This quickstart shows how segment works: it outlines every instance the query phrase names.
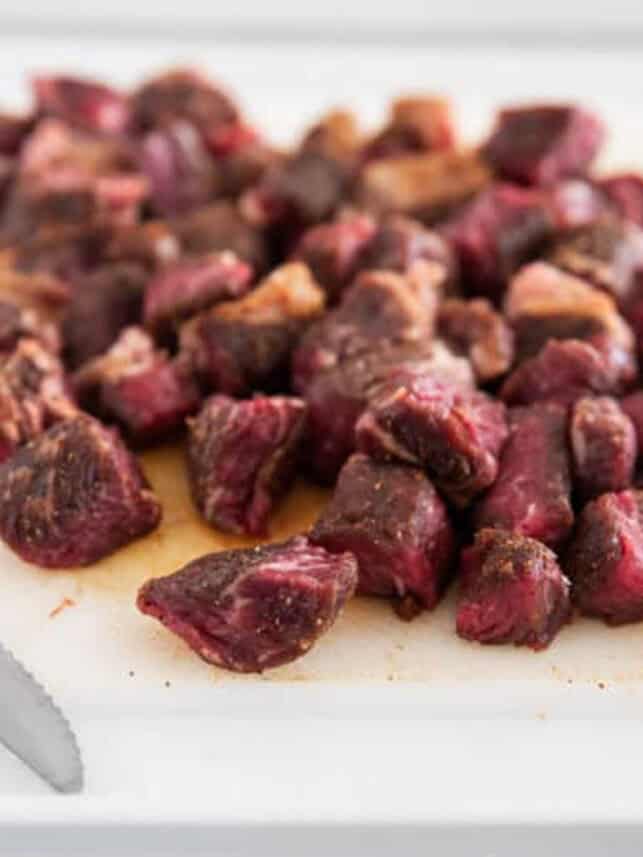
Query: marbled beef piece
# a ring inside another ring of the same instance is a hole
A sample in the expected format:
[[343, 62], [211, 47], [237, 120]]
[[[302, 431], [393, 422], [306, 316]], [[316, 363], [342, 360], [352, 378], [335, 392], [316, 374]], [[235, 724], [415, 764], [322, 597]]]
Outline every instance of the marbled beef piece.
[[440, 490], [454, 505], [464, 508], [482, 491], [492, 485], [498, 472], [498, 457], [508, 434], [504, 405], [483, 393], [440, 381], [428, 375], [406, 379], [401, 374], [379, 388], [356, 425], [355, 434], [358, 449], [382, 460], [400, 461], [425, 468]]
[[11, 114], [2, 112], [0, 115], [0, 155], [13, 157], [17, 155], [24, 140], [31, 131], [34, 123], [34, 117], [30, 115], [25, 115]]
[[63, 332], [66, 358], [69, 365], [75, 368], [107, 350], [125, 327], [139, 323], [141, 319], [144, 291], [150, 275], [137, 263], [114, 263], [100, 267], [80, 280], [75, 290], [63, 324]]
[[65, 76], [37, 76], [32, 81], [32, 86], [38, 111], [41, 115], [54, 116], [72, 125], [97, 134], [118, 134], [124, 132], [129, 120], [129, 106], [126, 96], [112, 88], [98, 82]]
[[613, 398], [605, 397], [584, 397], [575, 403], [570, 418], [569, 435], [574, 477], [574, 487], [582, 499], [587, 500], [607, 492], [624, 490], [632, 485], [637, 454], [637, 437], [632, 421]]
[[504, 317], [498, 313], [486, 299], [463, 300], [454, 298], [443, 301], [439, 307], [437, 328], [438, 334], [451, 348], [455, 353], [466, 355], [470, 361], [478, 381], [482, 384], [495, 380], [506, 373], [512, 366], [514, 358], [514, 334]]
[[444, 280], [444, 269], [435, 263], [418, 262], [407, 277], [388, 271], [363, 272], [344, 294], [340, 305], [311, 326], [303, 336], [293, 356], [293, 389], [303, 394], [318, 373], [332, 369], [346, 359], [353, 358], [374, 350], [396, 345], [415, 343], [421, 345], [431, 338], [436, 311]]
[[426, 375], [464, 386], [473, 387], [474, 380], [470, 365], [466, 359], [457, 357], [442, 343], [435, 341], [421, 346], [415, 344], [370, 351], [359, 356], [348, 358], [331, 369], [318, 373], [308, 387], [305, 396], [308, 406], [308, 454], [305, 462], [316, 479], [324, 483], [332, 483], [346, 460], [355, 448], [355, 425], [378, 386], [394, 377], [407, 378]]
[[0, 360], [14, 350], [20, 340], [26, 338], [36, 339], [49, 351], [55, 355], [61, 351], [61, 338], [58, 326], [45, 318], [37, 310], [26, 305], [22, 305], [16, 300], [0, 298]]
[[496, 481], [478, 503], [474, 516], [476, 529], [494, 527], [537, 539], [552, 547], [560, 545], [570, 533], [574, 520], [571, 502], [571, 480], [569, 454], [567, 448], [567, 411], [563, 406], [552, 403], [543, 403], [524, 408], [514, 408], [509, 411], [509, 436], [502, 452]]
[[341, 218], [333, 223], [326, 223], [311, 227], [302, 236], [296, 248], [292, 258], [303, 262], [308, 265], [317, 282], [325, 289], [329, 302], [337, 299], [356, 274], [362, 250], [375, 233], [376, 225], [370, 217], [359, 214]]
[[637, 373], [633, 332], [618, 312], [612, 299], [591, 286], [583, 279], [567, 274], [544, 262], [536, 262], [524, 268], [512, 280], [505, 301], [505, 313], [516, 334], [517, 357], [522, 360], [537, 355], [545, 344], [552, 340], [582, 339], [602, 352], [614, 371], [624, 384], [632, 383]]
[[411, 467], [377, 462], [358, 452], [348, 460], [342, 469], [330, 504], [325, 508], [310, 535], [310, 539], [332, 553], [350, 552], [356, 557], [359, 567], [358, 592], [394, 598], [398, 606], [402, 601], [407, 611], [414, 604], [418, 610], [433, 608], [437, 603], [449, 578], [455, 553], [455, 537], [445, 505], [423, 471]]
[[474, 544], [462, 552], [456, 624], [457, 632], [462, 638], [486, 644], [511, 643], [528, 646], [536, 651], [546, 648], [571, 615], [569, 591], [569, 582], [562, 573], [554, 553], [536, 539], [497, 529], [483, 529], [477, 533]]
[[[265, 142], [258, 138], [255, 132], [247, 126], [227, 126], [223, 131], [228, 132], [228, 141], [218, 131], [215, 136], [216, 144], [211, 136], [207, 141], [210, 150], [216, 155], [221, 195], [227, 198], [236, 199], [246, 190], [260, 182], [264, 174], [282, 160], [282, 155]], [[218, 155], [216, 150], [223, 148], [237, 136], [242, 139], [244, 134], [248, 135], [246, 140]]]
[[166, 267], [149, 282], [145, 291], [143, 318], [145, 326], [161, 339], [170, 335], [182, 321], [224, 300], [238, 298], [249, 290], [253, 277], [251, 266], [240, 260], [231, 250], [183, 259]]
[[180, 331], [180, 350], [208, 388], [231, 395], [242, 395], [257, 389], [283, 385], [283, 376], [287, 371], [292, 350], [305, 328], [324, 311], [325, 295], [312, 278], [309, 269], [301, 263], [293, 262], [276, 269], [255, 289], [243, 298], [218, 305], [183, 324]]
[[625, 413], [632, 421], [636, 434], [638, 451], [639, 455], [643, 455], [643, 391], [637, 391], [627, 396], [620, 400], [620, 406]]
[[182, 428], [186, 417], [198, 409], [201, 397], [188, 369], [180, 359], [169, 359], [166, 352], [157, 350], [152, 339], [140, 327], [129, 327], [124, 330], [106, 353], [84, 364], [73, 376], [74, 388], [79, 400], [89, 410], [94, 411], [108, 422], [116, 422], [132, 443], [142, 446], [167, 438]]
[[126, 262], [139, 264], [152, 274], [178, 261], [181, 255], [181, 247], [177, 236], [168, 223], [162, 220], [150, 220], [125, 227], [120, 227], [109, 231], [101, 244], [100, 251], [101, 261], [114, 262]]
[[158, 525], [161, 515], [160, 505], [149, 487], [135, 458], [126, 448], [115, 430], [110, 430], [88, 416], [80, 415], [58, 423], [22, 448], [0, 468], [0, 536], [24, 561], [51, 568], [65, 568], [90, 564], [152, 530]]
[[377, 215], [394, 212], [408, 215], [430, 224], [438, 222], [475, 196], [491, 181], [491, 173], [476, 151], [437, 151], [431, 153], [400, 156], [392, 159], [376, 160], [367, 164], [361, 172], [355, 194], [358, 203]]
[[599, 182], [599, 187], [606, 196], [613, 207], [620, 216], [643, 228], [643, 176], [633, 173], [625, 173], [611, 176]]
[[135, 132], [143, 132], [164, 127], [178, 119], [188, 121], [202, 133], [211, 132], [219, 127], [237, 123], [239, 119], [238, 109], [227, 94], [198, 71], [190, 69], [175, 69], [158, 76], [144, 83], [133, 95], [131, 101], [131, 129]]
[[170, 124], [147, 133], [140, 142], [139, 161], [141, 171], [149, 181], [152, 207], [156, 213], [165, 216], [177, 215], [204, 205], [215, 197], [219, 188], [219, 178], [214, 160], [206, 148], [197, 129], [187, 121], [176, 120]]
[[357, 562], [350, 553], [333, 555], [299, 536], [285, 542], [247, 549], [213, 553], [195, 560], [171, 576], [148, 581], [140, 590], [137, 603], [141, 611], [158, 619], [187, 643], [205, 661], [238, 672], [259, 672], [292, 661], [306, 653], [333, 624], [345, 603], [353, 595], [357, 582]]
[[595, 116], [589, 112], [571, 105], [528, 105], [499, 111], [495, 128], [485, 148], [486, 157], [498, 174], [507, 180], [529, 185], [550, 186], [560, 179], [583, 175], [599, 151], [605, 136], [604, 124]]
[[173, 219], [171, 224], [186, 253], [199, 254], [229, 250], [249, 264], [258, 274], [267, 270], [269, 259], [269, 248], [266, 240], [262, 233], [246, 221], [232, 202], [220, 201], [208, 206], [191, 211]]
[[562, 232], [590, 225], [605, 215], [609, 207], [609, 201], [605, 193], [596, 183], [581, 179], [564, 179], [547, 190], [545, 200], [556, 230]]
[[550, 340], [536, 355], [515, 368], [503, 384], [499, 395], [509, 405], [525, 405], [542, 401], [554, 401], [564, 405], [572, 404], [578, 398], [588, 395], [621, 395], [624, 387], [622, 376], [618, 369], [604, 352], [585, 342], [574, 339], [561, 340]]
[[77, 409], [70, 395], [61, 361], [36, 339], [24, 338], [19, 340], [15, 348], [4, 360], [0, 359], [0, 463], [12, 455], [18, 447], [37, 436], [55, 422], [75, 414]]
[[390, 215], [383, 220], [369, 242], [365, 246], [358, 262], [358, 269], [363, 270], [389, 270], [407, 274], [416, 262], [421, 260], [437, 262], [444, 266], [446, 273], [446, 285], [451, 286], [458, 280], [458, 267], [456, 258], [448, 242], [436, 232], [426, 228], [418, 221], [399, 215]]
[[350, 166], [354, 165], [360, 156], [363, 142], [363, 135], [356, 116], [351, 110], [335, 109], [328, 112], [308, 130], [301, 141], [300, 148], [303, 151], [315, 152]]
[[564, 567], [572, 582], [572, 598], [583, 614], [601, 617], [610, 625], [617, 625], [643, 620], [643, 491], [627, 490], [617, 493], [608, 493], [587, 504], [580, 516], [573, 540], [565, 557]]
[[440, 228], [442, 233], [451, 244], [459, 262], [463, 285], [469, 292], [486, 296], [495, 301], [501, 298], [510, 278], [522, 264], [538, 255], [552, 231], [553, 225], [542, 195], [535, 191], [506, 184], [495, 184], [477, 197]]
[[372, 160], [387, 158], [394, 158], [404, 154], [452, 148], [455, 141], [455, 132], [450, 102], [445, 98], [426, 96], [410, 96], [397, 99], [392, 104], [389, 119], [385, 127], [370, 140], [364, 151], [364, 160]]
[[203, 517], [211, 524], [226, 532], [265, 536], [271, 513], [294, 479], [299, 461], [306, 420], [306, 405], [301, 399], [279, 396], [257, 396], [250, 400], [236, 401], [224, 395], [214, 395], [207, 400], [198, 415], [189, 421], [188, 464], [193, 498]]

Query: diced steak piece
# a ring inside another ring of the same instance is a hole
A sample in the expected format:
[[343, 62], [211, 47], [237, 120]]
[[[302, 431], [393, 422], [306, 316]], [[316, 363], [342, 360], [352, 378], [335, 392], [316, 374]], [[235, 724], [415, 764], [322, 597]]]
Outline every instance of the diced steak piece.
[[538, 255], [552, 231], [552, 223], [543, 199], [538, 192], [506, 184], [496, 184], [478, 196], [444, 225], [440, 230], [453, 247], [459, 262], [463, 284], [469, 291], [496, 300], [501, 297], [509, 279], [522, 264]]
[[243, 298], [218, 305], [186, 322], [180, 330], [180, 350], [193, 367], [196, 373], [209, 388], [232, 395], [242, 395], [247, 392], [280, 383], [282, 374], [287, 371], [292, 350], [306, 326], [323, 312], [325, 295], [312, 278], [309, 269], [301, 263], [292, 262], [274, 270], [257, 288]]
[[167, 577], [148, 581], [139, 592], [138, 607], [144, 613], [155, 617], [184, 640], [205, 661], [238, 672], [258, 672], [287, 663], [305, 654], [333, 624], [345, 603], [353, 595], [357, 582], [357, 562], [351, 554], [333, 555], [300, 536], [285, 542], [247, 549], [213, 553], [193, 561], [176, 573]]
[[29, 115], [21, 115], [5, 113], [0, 113], [0, 155], [7, 156], [14, 156], [18, 153], [23, 142], [32, 129], [34, 121], [34, 117]]
[[134, 94], [131, 100], [132, 128], [135, 132], [146, 131], [165, 126], [177, 119], [189, 121], [203, 133], [213, 130], [223, 125], [234, 124], [238, 121], [239, 116], [237, 108], [223, 90], [211, 82], [203, 75], [193, 69], [174, 69], [144, 83]]
[[58, 353], [61, 348], [61, 339], [58, 327], [44, 318], [35, 309], [22, 305], [16, 301], [0, 298], [0, 358], [14, 350], [20, 340], [26, 338], [37, 339], [50, 353]]
[[637, 454], [637, 439], [635, 429], [631, 420], [614, 399], [607, 397], [585, 397], [575, 403], [571, 416], [569, 430], [575, 487], [581, 497], [586, 500], [607, 492], [624, 490], [632, 485]]
[[573, 230], [593, 223], [606, 213], [609, 203], [605, 193], [595, 183], [581, 179], [566, 179], [557, 183], [549, 189], [546, 198], [548, 208], [557, 231]]
[[[236, 199], [246, 190], [260, 182], [264, 174], [281, 160], [281, 155], [273, 148], [259, 139], [252, 141], [249, 136], [247, 142], [233, 143], [232, 147], [225, 154], [217, 156], [217, 148], [223, 143], [225, 147], [227, 141], [221, 139], [221, 135], [217, 134], [217, 142], [214, 146], [212, 136], [207, 141], [210, 149], [217, 157], [217, 164], [219, 175], [221, 195], [227, 198]], [[227, 126], [231, 139], [237, 133], [241, 138], [244, 133], [253, 134], [253, 130], [243, 126]]]
[[486, 157], [498, 173], [507, 180], [530, 185], [550, 185], [563, 178], [583, 175], [599, 151], [605, 135], [603, 124], [598, 118], [589, 112], [570, 105], [529, 105], [500, 111], [495, 128], [485, 148]]
[[143, 314], [144, 325], [161, 338], [173, 331], [179, 323], [221, 301], [240, 297], [249, 290], [254, 273], [249, 265], [240, 260], [231, 250], [183, 259], [167, 267], [148, 282], [145, 294]]
[[332, 500], [322, 513], [310, 535], [310, 539], [332, 553], [350, 552], [356, 557], [359, 567], [358, 592], [394, 598], [399, 603], [408, 599], [420, 609], [431, 609], [436, 605], [445, 587], [451, 572], [455, 549], [455, 537], [445, 505], [423, 471], [408, 466], [379, 463], [360, 453], [352, 455], [341, 471]]
[[230, 250], [250, 265], [257, 272], [263, 272], [268, 267], [269, 249], [266, 240], [260, 231], [248, 223], [242, 216], [234, 204], [226, 201], [220, 201], [211, 205], [192, 210], [174, 219], [171, 224], [179, 239], [185, 252], [193, 254], [200, 254]]
[[90, 417], [80, 415], [58, 423], [19, 450], [12, 458], [0, 467], [0, 537], [25, 561], [50, 568], [65, 568], [90, 564], [154, 529], [161, 518], [160, 505], [150, 489], [134, 456], [127, 450], [116, 431], [107, 429]]
[[359, 202], [368, 210], [378, 214], [396, 212], [416, 217], [426, 223], [434, 223], [442, 219], [478, 193], [491, 181], [491, 173], [476, 151], [437, 151], [426, 154], [414, 154], [370, 162], [366, 165], [361, 174], [356, 194]]
[[116, 90], [98, 82], [63, 76], [39, 76], [33, 79], [32, 84], [38, 110], [42, 115], [54, 116], [63, 120], [70, 124], [98, 134], [118, 134], [124, 132], [129, 120], [129, 108], [127, 98]]
[[451, 148], [456, 140], [450, 103], [447, 99], [431, 96], [402, 97], [393, 102], [389, 122], [367, 145], [364, 155], [365, 159], [370, 160], [385, 158], [392, 158], [409, 153]]
[[301, 142], [300, 147], [302, 151], [311, 151], [331, 158], [347, 165], [353, 165], [360, 154], [363, 138], [357, 118], [352, 111], [340, 109], [335, 109], [326, 114], [308, 130]]
[[167, 222], [160, 220], [150, 220], [125, 227], [121, 227], [110, 232], [101, 248], [101, 255], [107, 262], [127, 262], [139, 264], [152, 273], [178, 261], [181, 254], [181, 248], [178, 238]]
[[307, 388], [305, 397], [309, 407], [308, 426], [309, 450], [306, 461], [315, 478], [324, 483], [332, 483], [345, 461], [355, 448], [355, 425], [377, 387], [392, 377], [411, 377], [428, 375], [464, 386], [473, 386], [474, 381], [470, 365], [466, 359], [457, 357], [439, 341], [420, 347], [416, 344], [372, 351], [360, 356], [348, 358], [334, 368], [319, 373]]
[[636, 376], [635, 342], [632, 332], [609, 296], [599, 291], [580, 278], [567, 274], [544, 262], [535, 262], [520, 271], [512, 280], [505, 301], [505, 313], [515, 332], [518, 358], [523, 359], [537, 355], [549, 341], [572, 339], [586, 341], [605, 354], [607, 361], [613, 366], [615, 375], [625, 383], [631, 382]]
[[632, 421], [635, 430], [639, 455], [643, 455], [643, 391], [637, 391], [620, 400], [620, 405], [622, 409]]
[[211, 200], [217, 192], [218, 178], [214, 162], [195, 127], [187, 122], [178, 120], [170, 125], [151, 131], [141, 140], [139, 156], [140, 168], [149, 181], [152, 206], [157, 213], [168, 216], [182, 213], [203, 205]]
[[449, 243], [436, 232], [425, 228], [422, 224], [415, 220], [399, 215], [392, 215], [384, 219], [370, 240], [363, 249], [358, 265], [360, 270], [389, 270], [407, 274], [415, 262], [421, 260], [438, 262], [444, 266], [447, 276], [448, 285], [452, 285], [457, 279], [457, 261]]
[[475, 512], [475, 525], [477, 529], [491, 527], [508, 530], [523, 536], [538, 539], [551, 547], [556, 547], [565, 540], [571, 530], [574, 520], [570, 497], [571, 491], [570, 463], [567, 447], [567, 411], [563, 406], [552, 403], [544, 403], [525, 408], [516, 408], [509, 411], [509, 436], [502, 453], [496, 481], [480, 501]]
[[643, 620], [643, 491], [627, 490], [617, 493], [607, 493], [587, 504], [581, 513], [574, 537], [566, 554], [564, 567], [572, 582], [572, 598], [582, 613], [603, 618], [609, 625], [619, 625]]
[[415, 265], [408, 276], [386, 271], [363, 272], [344, 294], [341, 304], [312, 325], [303, 336], [293, 357], [293, 388], [302, 394], [318, 373], [333, 368], [344, 360], [384, 347], [409, 343], [422, 344], [430, 339], [444, 276], [443, 267], [434, 264], [422, 262]]
[[631, 301], [636, 296], [638, 272], [643, 268], [643, 231], [635, 224], [609, 216], [605, 216], [595, 222], [563, 236], [554, 244], [549, 254], [549, 259], [552, 264], [591, 283], [598, 288], [610, 293], [625, 313]]
[[137, 263], [114, 263], [102, 266], [83, 278], [76, 288], [63, 325], [65, 352], [69, 365], [75, 368], [107, 350], [118, 337], [122, 329], [130, 325], [140, 323], [144, 291], [148, 278], [147, 272]]
[[301, 261], [308, 265], [317, 282], [325, 289], [329, 300], [336, 299], [353, 278], [357, 270], [361, 251], [375, 232], [376, 226], [370, 216], [358, 215], [343, 218], [335, 222], [322, 224], [312, 227], [304, 233], [293, 254], [293, 259]]
[[11, 456], [18, 447], [39, 435], [55, 422], [75, 414], [77, 409], [69, 394], [64, 373], [64, 368], [58, 357], [47, 350], [35, 339], [24, 338], [19, 340], [13, 352], [5, 359], [0, 361], [0, 463]]
[[569, 582], [562, 573], [554, 553], [535, 539], [497, 529], [483, 529], [477, 533], [474, 544], [462, 552], [460, 567], [461, 574], [456, 623], [457, 632], [462, 638], [486, 644], [511, 643], [528, 646], [536, 651], [546, 648], [571, 615]]
[[617, 212], [624, 218], [633, 222], [643, 228], [643, 176], [632, 173], [626, 173], [611, 176], [601, 181], [599, 186]]
[[186, 417], [197, 410], [202, 397], [186, 366], [178, 359], [170, 360], [165, 352], [156, 350], [153, 340], [140, 328], [131, 327], [125, 329], [107, 352], [85, 364], [74, 375], [74, 387], [79, 400], [88, 408], [107, 420], [116, 422], [132, 442], [140, 446], [163, 439], [182, 428]]
[[[9, 194], [12, 182], [15, 176], [15, 159], [0, 154], [0, 205], [4, 205], [6, 198]], [[2, 239], [1, 232], [0, 234], [0, 242]]]
[[478, 381], [483, 384], [496, 379], [503, 375], [511, 368], [514, 358], [514, 338], [513, 331], [502, 315], [498, 313], [486, 299], [463, 300], [454, 298], [446, 300], [440, 305], [438, 315], [438, 335], [457, 353], [466, 355], [470, 360]]
[[188, 464], [193, 497], [198, 508], [207, 521], [223, 531], [261, 536], [266, 535], [269, 518], [275, 505], [292, 484], [299, 461], [306, 420], [306, 405], [300, 398], [257, 396], [250, 400], [236, 401], [224, 395], [214, 395], [207, 400], [197, 417], [189, 421]]
[[381, 386], [358, 421], [355, 434], [358, 449], [382, 460], [397, 460], [425, 468], [440, 490], [452, 503], [461, 508], [466, 507], [474, 497], [493, 483], [498, 471], [498, 457], [507, 436], [507, 429], [504, 406], [484, 393], [442, 382], [430, 376], [407, 378], [399, 377]]

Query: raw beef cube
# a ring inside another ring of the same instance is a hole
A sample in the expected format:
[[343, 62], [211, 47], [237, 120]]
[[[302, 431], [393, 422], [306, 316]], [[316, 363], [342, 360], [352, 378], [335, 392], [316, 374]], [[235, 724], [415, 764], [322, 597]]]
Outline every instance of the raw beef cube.
[[311, 326], [302, 338], [293, 358], [293, 388], [302, 394], [318, 373], [333, 368], [344, 360], [387, 346], [408, 343], [423, 343], [430, 339], [444, 275], [443, 269], [430, 263], [417, 263], [408, 277], [388, 271], [366, 272], [360, 275], [354, 285], [347, 289], [340, 305]]
[[632, 298], [636, 297], [638, 273], [643, 267], [643, 231], [632, 223], [615, 218], [604, 216], [599, 220], [559, 238], [548, 255], [552, 264], [589, 282], [611, 295], [625, 313]]
[[95, 180], [96, 216], [99, 223], [105, 223], [112, 227], [124, 227], [128, 228], [136, 225], [140, 221], [142, 205], [147, 199], [150, 189], [148, 180], [142, 174], [130, 173], [116, 173], [112, 175], [100, 176]]
[[410, 218], [398, 215], [393, 215], [384, 219], [370, 240], [364, 248], [358, 264], [359, 270], [389, 270], [407, 274], [415, 262], [421, 260], [439, 262], [446, 269], [448, 284], [452, 285], [457, 279], [457, 262], [449, 244], [438, 233], [425, 228], [421, 223]]
[[524, 268], [513, 278], [505, 300], [505, 313], [515, 332], [518, 357], [524, 359], [538, 354], [544, 345], [552, 340], [572, 339], [586, 341], [605, 354], [606, 359], [614, 368], [615, 374], [627, 384], [635, 378], [637, 370], [634, 349], [635, 344], [632, 331], [617, 310], [612, 299], [583, 280], [565, 273], [544, 262], [536, 262]]
[[61, 339], [57, 325], [48, 321], [34, 309], [12, 300], [0, 298], [0, 359], [14, 350], [20, 340], [26, 338], [37, 339], [50, 353], [58, 353], [61, 348]]
[[197, 411], [201, 397], [187, 367], [178, 359], [170, 360], [165, 352], [156, 350], [153, 340], [140, 328], [131, 327], [125, 329], [107, 352], [84, 365], [74, 376], [74, 386], [79, 400], [90, 410], [95, 411], [107, 420], [116, 422], [131, 441], [138, 445], [144, 445], [165, 438], [183, 427], [185, 417]]
[[186, 253], [201, 254], [230, 250], [247, 263], [257, 272], [263, 272], [268, 267], [269, 249], [265, 239], [260, 231], [248, 223], [242, 216], [234, 204], [226, 201], [220, 201], [211, 205], [192, 210], [174, 219], [171, 224], [179, 239]]
[[125, 96], [104, 84], [82, 79], [62, 76], [37, 76], [32, 82], [37, 108], [41, 114], [59, 118], [70, 124], [98, 134], [118, 134], [124, 131], [129, 120], [129, 106]]
[[643, 178], [640, 174], [626, 173], [611, 176], [601, 181], [599, 186], [617, 212], [624, 218], [633, 222], [643, 228]]
[[152, 274], [170, 264], [177, 262], [181, 254], [181, 247], [177, 236], [164, 220], [151, 220], [118, 228], [109, 233], [101, 249], [101, 255], [107, 262], [127, 262], [139, 264]]
[[253, 548], [212, 553], [193, 561], [173, 575], [145, 583], [138, 595], [138, 607], [144, 613], [155, 617], [184, 640], [205, 661], [238, 672], [258, 672], [284, 664], [304, 655], [333, 624], [345, 603], [353, 595], [357, 582], [357, 562], [351, 554], [332, 555], [299, 536], [285, 542]]
[[478, 193], [491, 181], [491, 173], [476, 151], [437, 151], [426, 154], [414, 154], [370, 162], [363, 168], [356, 193], [358, 201], [368, 210], [378, 214], [396, 212], [416, 217], [426, 223], [434, 223], [442, 219]]
[[135, 92], [132, 98], [132, 129], [137, 132], [165, 127], [176, 119], [189, 121], [203, 133], [207, 132], [229, 124], [237, 124], [239, 117], [238, 110], [226, 93], [203, 75], [193, 69], [174, 69], [148, 81]]
[[300, 454], [306, 418], [306, 404], [298, 398], [257, 396], [251, 400], [237, 401], [222, 395], [214, 395], [207, 400], [197, 417], [189, 421], [188, 463], [193, 497], [201, 513], [208, 522], [225, 531], [260, 536], [266, 534], [268, 521], [274, 507], [290, 486], [295, 476]]
[[455, 133], [449, 100], [432, 96], [402, 97], [393, 102], [389, 122], [368, 144], [365, 151], [365, 159], [370, 160], [385, 158], [392, 158], [409, 153], [451, 148], [455, 140]]
[[[15, 163], [14, 159], [0, 155], [0, 204], [4, 204], [5, 200], [9, 193], [15, 174]], [[1, 232], [0, 234], [0, 243], [1, 241]]]
[[483, 529], [477, 533], [474, 544], [462, 552], [460, 568], [461, 579], [458, 599], [456, 624], [457, 632], [462, 638], [486, 644], [511, 643], [528, 646], [535, 650], [545, 649], [571, 615], [569, 591], [569, 582], [562, 573], [554, 553], [537, 540], [513, 533], [495, 529]]
[[337, 298], [353, 278], [357, 270], [360, 253], [375, 231], [375, 224], [369, 216], [359, 215], [343, 218], [335, 222], [322, 224], [312, 227], [304, 233], [296, 248], [293, 259], [301, 261], [308, 265], [317, 282], [324, 288], [330, 301]]
[[149, 487], [135, 458], [125, 447], [116, 431], [107, 429], [89, 416], [81, 415], [58, 423], [22, 448], [0, 468], [0, 537], [25, 561], [50, 568], [64, 568], [91, 564], [122, 546], [154, 529], [161, 518], [160, 505]]
[[310, 534], [310, 540], [333, 553], [348, 551], [356, 557], [359, 567], [359, 592], [393, 598], [399, 603], [408, 600], [420, 609], [431, 609], [436, 605], [449, 578], [455, 551], [455, 536], [444, 504], [430, 481], [421, 470], [407, 466], [379, 463], [360, 453], [352, 455], [340, 473], [333, 497]]
[[608, 397], [585, 397], [575, 403], [571, 416], [569, 428], [575, 487], [583, 499], [591, 499], [606, 492], [623, 490], [632, 484], [637, 453], [637, 438], [633, 423], [615, 400]]
[[357, 118], [353, 112], [341, 109], [335, 109], [326, 114], [308, 130], [301, 142], [301, 150], [315, 152], [350, 166], [354, 164], [359, 156], [363, 140], [363, 136]]
[[490, 303], [484, 299], [475, 299], [467, 301], [459, 299], [447, 299], [440, 305], [438, 316], [438, 333], [455, 352], [466, 355], [470, 360], [478, 381], [483, 384], [496, 379], [503, 375], [511, 368], [514, 357], [514, 338], [513, 331], [502, 315], [495, 311]]
[[250, 287], [253, 275], [252, 269], [229, 250], [181, 260], [161, 271], [148, 283], [145, 293], [143, 315], [145, 326], [161, 337], [171, 333], [181, 321], [223, 300], [237, 298], [243, 295]]
[[292, 349], [307, 325], [323, 312], [324, 294], [311, 277], [309, 269], [301, 263], [293, 262], [276, 269], [255, 289], [245, 297], [216, 306], [185, 323], [180, 330], [180, 350], [207, 386], [216, 391], [237, 395], [280, 382], [280, 377], [287, 369]]
[[216, 195], [218, 178], [213, 158], [206, 149], [197, 130], [190, 123], [178, 120], [170, 125], [151, 131], [143, 137], [140, 144], [139, 161], [142, 172], [149, 180], [151, 199], [154, 210], [161, 215], [175, 215], [204, 205]]
[[570, 497], [571, 491], [570, 463], [567, 448], [567, 411], [562, 405], [547, 403], [512, 409], [509, 413], [510, 433], [502, 453], [496, 481], [480, 501], [475, 512], [476, 529], [492, 527], [511, 531], [520, 535], [538, 539], [551, 547], [557, 547], [568, 536], [574, 521]]
[[557, 231], [564, 231], [586, 226], [593, 223], [606, 213], [609, 204], [605, 193], [594, 183], [581, 179], [567, 179], [557, 183], [549, 189], [546, 198], [546, 203]]
[[19, 340], [15, 349], [4, 361], [0, 360], [0, 463], [12, 455], [18, 447], [40, 434], [55, 422], [75, 414], [77, 409], [69, 394], [64, 373], [64, 368], [58, 357], [46, 350], [41, 343], [34, 339], [25, 338]]
[[428, 375], [464, 386], [473, 386], [473, 377], [468, 360], [456, 356], [438, 341], [420, 347], [416, 344], [371, 351], [360, 356], [348, 358], [334, 368], [318, 373], [306, 390], [306, 400], [309, 407], [308, 426], [309, 449], [307, 463], [315, 478], [324, 483], [332, 483], [344, 462], [355, 448], [355, 425], [376, 388], [391, 377], [410, 377]]
[[584, 174], [601, 147], [605, 134], [602, 122], [589, 112], [570, 105], [528, 105], [526, 106], [502, 110], [498, 116], [495, 128], [486, 146], [486, 156], [496, 171], [505, 179], [529, 185], [551, 185], [560, 179]]
[[607, 493], [587, 504], [581, 513], [574, 537], [565, 558], [565, 570], [572, 581], [572, 598], [583, 614], [601, 617], [610, 625], [618, 625], [643, 620], [643, 491], [626, 490], [618, 493]]
[[[217, 134], [217, 141], [214, 145], [213, 135], [207, 140], [210, 149], [217, 157], [217, 165], [219, 174], [221, 195], [228, 198], [236, 199], [246, 190], [259, 183], [266, 172], [281, 160], [281, 155], [274, 149], [259, 139], [253, 141], [249, 138], [246, 142], [240, 143], [237, 147], [235, 142], [232, 148], [223, 155], [217, 156], [216, 148], [223, 144], [225, 146], [227, 141], [220, 139], [222, 135]], [[243, 126], [228, 126], [225, 130], [229, 131], [231, 139], [237, 133], [241, 138], [244, 133], [254, 134], [253, 130]]]
[[620, 406], [625, 413], [631, 420], [635, 429], [639, 454], [643, 454], [643, 391], [637, 391], [620, 400]]
[[7, 156], [13, 156], [17, 155], [24, 140], [33, 128], [34, 120], [33, 116], [0, 113], [0, 155]]
[[429, 375], [407, 379], [400, 377], [382, 385], [372, 399], [356, 426], [357, 448], [382, 460], [397, 460], [425, 468], [443, 494], [458, 507], [466, 507], [474, 497], [494, 482], [498, 471], [498, 457], [507, 436], [507, 429], [504, 405], [483, 393], [442, 382]]
[[141, 318], [143, 297], [148, 275], [140, 265], [133, 263], [115, 263], [102, 266], [82, 279], [75, 291], [63, 325], [63, 331], [66, 356], [70, 366], [77, 367], [108, 349], [126, 326], [139, 323]]
[[487, 296], [495, 300], [501, 297], [509, 279], [522, 264], [537, 256], [551, 232], [552, 224], [542, 196], [535, 191], [504, 184], [496, 184], [477, 197], [442, 227], [442, 234], [450, 241], [459, 261], [463, 283], [470, 291]]

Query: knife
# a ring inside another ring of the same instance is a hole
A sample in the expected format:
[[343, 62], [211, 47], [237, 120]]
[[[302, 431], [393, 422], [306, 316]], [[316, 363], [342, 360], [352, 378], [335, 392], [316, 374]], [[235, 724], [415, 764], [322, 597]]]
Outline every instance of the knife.
[[0, 741], [22, 761], [57, 791], [68, 793], [81, 791], [83, 786], [83, 767], [80, 751], [74, 734], [67, 720], [44, 689], [11, 653], [0, 644]]

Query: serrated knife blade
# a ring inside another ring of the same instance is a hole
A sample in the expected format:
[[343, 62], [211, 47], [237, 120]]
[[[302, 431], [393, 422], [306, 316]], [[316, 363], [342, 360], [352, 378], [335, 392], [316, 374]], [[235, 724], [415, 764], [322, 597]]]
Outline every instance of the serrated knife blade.
[[10, 652], [0, 644], [0, 742], [56, 790], [66, 793], [79, 792], [83, 786], [83, 767], [80, 751], [74, 734], [67, 720], [46, 691]]

